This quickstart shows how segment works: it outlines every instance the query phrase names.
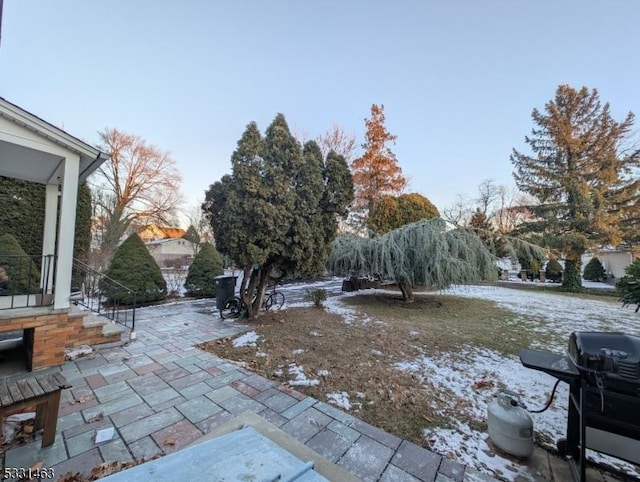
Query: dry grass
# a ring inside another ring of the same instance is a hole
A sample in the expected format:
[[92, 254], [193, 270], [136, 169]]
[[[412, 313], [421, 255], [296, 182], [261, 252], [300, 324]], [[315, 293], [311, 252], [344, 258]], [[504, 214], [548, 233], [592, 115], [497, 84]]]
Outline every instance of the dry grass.
[[[512, 314], [489, 301], [438, 295], [417, 296], [415, 303], [407, 304], [389, 294], [369, 294], [346, 298], [344, 302], [362, 314], [349, 324], [340, 316], [315, 307], [290, 309], [285, 311], [264, 314], [254, 322], [254, 329], [261, 336], [256, 347], [233, 347], [230, 338], [207, 343], [201, 347], [227, 359], [244, 362], [249, 369], [268, 378], [284, 382], [292, 379], [287, 370], [291, 363], [302, 367], [308, 378], [321, 380], [317, 386], [295, 386], [299, 390], [320, 400], [327, 400], [327, 393], [347, 392], [353, 406], [351, 411], [363, 420], [424, 446], [423, 429], [430, 426], [447, 427], [448, 420], [437, 413], [453, 395], [421, 383], [414, 375], [395, 369], [395, 363], [412, 359], [421, 354], [454, 353], [467, 345], [481, 346], [507, 354], [516, 354], [521, 347], [528, 346], [533, 336], [527, 329], [517, 325]], [[326, 376], [318, 376], [325, 370], [330, 373]]]

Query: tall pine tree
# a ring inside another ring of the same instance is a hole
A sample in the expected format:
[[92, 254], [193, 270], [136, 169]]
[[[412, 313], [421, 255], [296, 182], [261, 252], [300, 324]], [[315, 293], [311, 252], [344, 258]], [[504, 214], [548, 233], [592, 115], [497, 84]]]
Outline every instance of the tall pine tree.
[[530, 136], [524, 138], [533, 153], [527, 155], [514, 149], [510, 158], [514, 166], [514, 178], [519, 189], [533, 196], [539, 203], [528, 207], [536, 218], [523, 224], [520, 231], [541, 234], [545, 245], [559, 251], [565, 260], [565, 270], [562, 286], [567, 291], [581, 291], [581, 256], [588, 248], [610, 244], [617, 245], [625, 241], [631, 242], [638, 237], [638, 215], [640, 207], [638, 203], [640, 180], [632, 171], [640, 166], [640, 151], [626, 151], [624, 144], [633, 126], [634, 116], [630, 112], [621, 123], [612, 118], [608, 102], [602, 105], [597, 90], [582, 87], [579, 91], [567, 85], [560, 85], [553, 100], [546, 104], [543, 113], [534, 108], [532, 116], [535, 125]]

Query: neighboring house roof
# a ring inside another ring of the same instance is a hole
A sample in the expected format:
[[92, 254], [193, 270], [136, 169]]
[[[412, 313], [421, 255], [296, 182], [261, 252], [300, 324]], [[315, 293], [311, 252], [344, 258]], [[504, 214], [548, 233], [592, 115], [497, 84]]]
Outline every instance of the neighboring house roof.
[[165, 227], [161, 227], [160, 229], [166, 237], [167, 238], [179, 238], [183, 237], [186, 233], [187, 232], [183, 229], [179, 228]]
[[145, 225], [138, 228], [137, 231], [141, 238], [148, 240], [155, 240], [171, 238], [179, 238], [183, 237], [186, 232], [184, 229], [172, 227], [164, 227], [154, 224]]
[[[40, 183], [60, 183], [62, 167], [58, 159], [43, 147], [45, 142], [58, 146], [79, 156], [80, 160], [79, 178], [82, 182], [101, 165], [109, 156], [98, 149], [73, 136], [39, 117], [0, 97], [0, 120], [5, 119], [11, 123], [5, 123], [6, 128], [14, 124], [14, 128], [0, 129], [0, 158], [8, 160], [15, 158], [19, 150], [21, 162], [4, 162], [0, 170], [0, 175]], [[40, 144], [31, 142], [21, 137], [19, 131], [25, 129], [38, 135], [44, 142]]]

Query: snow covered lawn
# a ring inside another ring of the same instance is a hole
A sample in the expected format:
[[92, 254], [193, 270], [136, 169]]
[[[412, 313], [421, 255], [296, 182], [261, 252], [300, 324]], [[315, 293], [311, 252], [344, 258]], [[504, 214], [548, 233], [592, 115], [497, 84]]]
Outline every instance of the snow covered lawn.
[[[486, 434], [471, 427], [467, 420], [486, 420], [487, 404], [491, 402], [501, 386], [516, 392], [530, 409], [538, 409], [543, 407], [556, 379], [541, 372], [524, 368], [515, 356], [506, 356], [481, 347], [470, 347], [458, 353], [444, 353], [438, 356], [422, 356], [396, 364], [397, 368], [417, 374], [440, 390], [448, 408], [444, 412], [455, 420], [453, 428], [426, 429], [424, 435], [435, 452], [454, 456], [464, 463], [486, 471], [493, 471], [505, 478], [527, 477], [527, 467], [507, 458], [497, 456], [486, 442]], [[640, 336], [640, 317], [630, 308], [624, 308], [612, 299], [593, 300], [541, 292], [516, 290], [490, 286], [455, 287], [445, 294], [449, 295], [492, 300], [502, 307], [514, 312], [519, 322], [541, 333], [551, 334], [545, 343], [533, 343], [531, 348], [563, 353], [566, 349], [570, 333], [574, 331], [619, 331]], [[555, 441], [565, 435], [568, 398], [568, 385], [561, 382], [550, 409], [533, 417], [537, 441], [544, 446], [555, 449]], [[591, 452], [590, 458], [621, 471], [640, 476], [640, 468]]]

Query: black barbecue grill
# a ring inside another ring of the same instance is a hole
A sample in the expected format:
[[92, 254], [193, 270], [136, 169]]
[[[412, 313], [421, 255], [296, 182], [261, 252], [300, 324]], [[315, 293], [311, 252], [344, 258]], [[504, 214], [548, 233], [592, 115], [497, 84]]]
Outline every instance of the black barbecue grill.
[[569, 458], [575, 480], [585, 481], [585, 448], [610, 455], [640, 465], [640, 338], [619, 333], [593, 332], [573, 332], [570, 337], [567, 356], [524, 349], [520, 355], [521, 362], [526, 367], [542, 371], [568, 383], [570, 387], [566, 438], [557, 442], [558, 451]]

